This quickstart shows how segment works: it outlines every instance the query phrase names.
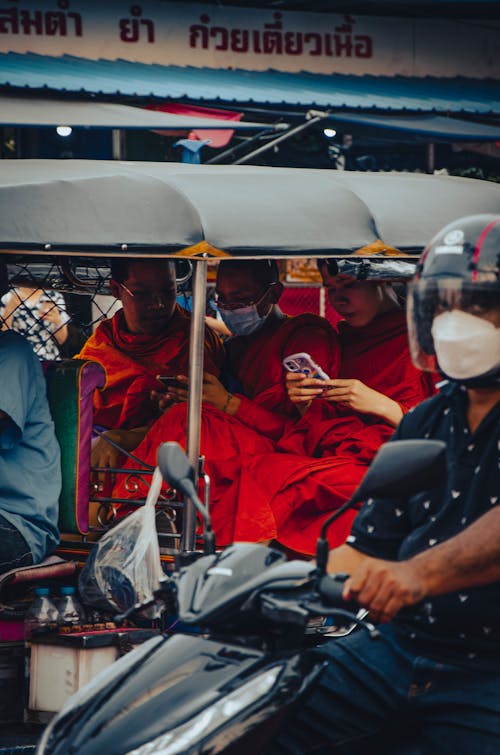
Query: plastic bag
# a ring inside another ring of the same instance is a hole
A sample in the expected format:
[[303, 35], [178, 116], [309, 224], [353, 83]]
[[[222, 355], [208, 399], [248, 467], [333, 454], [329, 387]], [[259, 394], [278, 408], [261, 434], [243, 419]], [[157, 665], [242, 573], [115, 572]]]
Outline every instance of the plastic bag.
[[156, 529], [154, 503], [149, 494], [145, 505], [125, 518], [102, 537], [92, 550], [79, 576], [79, 590], [82, 601], [86, 604], [111, 613], [124, 612], [136, 604], [149, 602], [153, 597], [153, 591], [158, 588], [160, 579], [163, 575]]

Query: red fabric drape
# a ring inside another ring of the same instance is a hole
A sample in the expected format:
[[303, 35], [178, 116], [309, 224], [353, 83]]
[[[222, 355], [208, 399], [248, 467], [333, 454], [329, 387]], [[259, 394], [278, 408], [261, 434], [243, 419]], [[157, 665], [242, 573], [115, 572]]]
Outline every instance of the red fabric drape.
[[[213, 108], [173, 103], [168, 103], [161, 105], [152, 105], [147, 107], [150, 109], [180, 115], [191, 116], [231, 121], [240, 121], [244, 113], [241, 113]], [[209, 146], [212, 148], [220, 148], [226, 146], [234, 135], [234, 130], [228, 129], [194, 129], [190, 132], [198, 140], [210, 140]], [[155, 132], [161, 135], [171, 136], [173, 132], [158, 130]]]

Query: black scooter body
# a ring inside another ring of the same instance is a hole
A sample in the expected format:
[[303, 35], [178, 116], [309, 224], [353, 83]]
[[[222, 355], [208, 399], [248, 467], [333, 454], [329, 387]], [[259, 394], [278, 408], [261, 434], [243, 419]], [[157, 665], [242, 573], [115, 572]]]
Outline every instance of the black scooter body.
[[193, 635], [176, 635], [158, 642], [153, 639], [153, 651], [136, 665], [133, 652], [119, 661], [123, 669], [122, 674], [80, 707], [58, 718], [43, 753], [53, 755], [122, 755], [188, 721], [192, 726], [197, 715], [242, 686], [245, 682], [269, 669], [277, 669], [276, 682], [269, 693], [228, 721], [223, 716], [210, 734], [184, 752], [188, 753], [219, 752], [229, 743], [239, 740], [251, 729], [253, 742], [258, 735], [257, 726], [295, 702], [321, 670], [323, 662], [311, 654], [295, 653], [281, 659], [261, 651], [216, 641]]
[[[313, 565], [298, 561], [288, 563], [278, 551], [254, 544], [239, 543], [218, 554], [203, 557], [166, 582], [175, 586], [180, 619], [187, 625], [209, 627], [206, 634], [177, 634], [153, 639], [114, 664], [111, 677], [78, 705], [78, 694], [72, 711], [60, 713], [50, 728], [39, 751], [46, 755], [123, 755], [169, 731], [182, 730], [183, 723], [194, 728], [198, 717], [220, 701], [238, 708], [241, 688], [253, 679], [271, 679], [269, 689], [229, 718], [214, 711], [212, 730], [181, 751], [187, 753], [218, 752], [237, 740], [239, 755], [245, 752], [244, 735], [251, 730], [252, 748], [247, 752], [255, 752], [255, 742], [260, 724], [265, 724], [294, 703], [322, 669], [322, 659], [301, 648], [306, 616], [303, 611], [287, 627], [290, 611], [285, 597], [291, 593], [296, 603], [296, 591], [309, 584], [315, 572]], [[277, 594], [281, 598], [266, 608], [263, 616], [260, 600], [264, 593], [273, 599]], [[232, 691], [239, 699], [230, 703]]]
[[[163, 606], [176, 604], [180, 621], [199, 632], [156, 637], [115, 663], [110, 670], [75, 695], [47, 728], [39, 744], [37, 755], [204, 755], [222, 752], [241, 755], [264, 751], [259, 742], [265, 742], [280, 716], [296, 703], [325, 667], [321, 655], [307, 649], [307, 628], [311, 617], [334, 616], [347, 618], [351, 627], [361, 623], [374, 639], [378, 636], [377, 629], [351, 612], [356, 609], [341, 599], [345, 575], [326, 575], [327, 540], [325, 524], [318, 542], [317, 566], [299, 561], [286, 561], [280, 552], [260, 545], [239, 542], [216, 555], [210, 542], [203, 556], [162, 584]], [[391, 497], [417, 492], [439, 473], [443, 479], [446, 472], [445, 445], [434, 441], [400, 441], [384, 446], [350, 502], [374, 494]], [[165, 479], [183, 490], [190, 473], [189, 463], [177, 444], [164, 444], [165, 459], [159, 451], [160, 467], [172, 462], [173, 474], [164, 473]], [[204, 511], [202, 504], [195, 497], [199, 510]], [[206, 525], [211, 526], [205, 510]]]

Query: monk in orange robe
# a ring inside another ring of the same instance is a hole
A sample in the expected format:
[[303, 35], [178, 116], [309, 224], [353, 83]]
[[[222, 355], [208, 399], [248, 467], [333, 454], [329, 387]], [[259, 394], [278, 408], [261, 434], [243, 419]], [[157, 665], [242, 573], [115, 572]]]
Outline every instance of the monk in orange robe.
[[[106, 372], [106, 384], [103, 390], [94, 392], [94, 420], [96, 424], [112, 429], [105, 434], [126, 450], [132, 450], [144, 436], [148, 427], [160, 414], [157, 400], [152, 399], [152, 392], [162, 391], [162, 385], [156, 378], [157, 374], [171, 375], [188, 369], [190, 316], [176, 304], [175, 268], [173, 262], [162, 260], [119, 260], [112, 261], [110, 287], [114, 296], [122, 302], [123, 308], [110, 319], [102, 321], [76, 358], [93, 360], [101, 363]], [[208, 373], [219, 375], [223, 360], [223, 347], [219, 337], [207, 328], [205, 339], [205, 368]], [[92, 449], [92, 465], [112, 468], [117, 462], [117, 451], [101, 438]]]
[[[336, 375], [340, 364], [340, 353], [337, 336], [328, 321], [311, 313], [289, 318], [279, 310], [278, 302], [282, 289], [275, 262], [266, 261], [226, 261], [219, 265], [216, 288], [219, 312], [234, 336], [227, 343], [227, 369], [236, 387], [229, 390], [213, 375], [205, 373], [204, 380], [201, 438], [201, 452], [209, 465], [212, 460], [233, 458], [235, 479], [243, 457], [275, 450], [275, 444], [287, 426], [300, 419], [300, 414], [288, 398], [285, 386], [282, 359], [292, 353], [306, 350], [329, 374]], [[134, 454], [142, 460], [155, 465], [158, 445], [167, 440], [177, 440], [185, 446], [187, 390], [171, 387], [166, 398], [180, 403], [171, 408], [152, 426], [143, 442], [135, 449]], [[120, 479], [114, 489], [114, 496], [131, 497]], [[124, 469], [133, 469], [136, 465], [129, 460]], [[185, 376], [178, 375], [179, 379], [186, 380]]]

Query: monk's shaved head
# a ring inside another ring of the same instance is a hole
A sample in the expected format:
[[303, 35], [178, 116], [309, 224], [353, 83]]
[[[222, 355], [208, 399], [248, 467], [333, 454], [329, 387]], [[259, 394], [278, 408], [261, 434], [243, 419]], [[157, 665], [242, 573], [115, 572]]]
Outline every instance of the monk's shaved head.
[[158, 259], [117, 258], [113, 258], [110, 263], [111, 278], [118, 283], [124, 283], [129, 277], [131, 264], [137, 269], [147, 266], [156, 266], [160, 272], [165, 273], [174, 281], [176, 276], [175, 264], [172, 260]]
[[233, 273], [237, 276], [244, 275], [253, 280], [262, 290], [279, 281], [279, 274], [277, 264], [275, 260], [232, 260], [230, 261], [222, 261], [219, 265], [218, 272], [218, 276], [231, 277]]

